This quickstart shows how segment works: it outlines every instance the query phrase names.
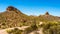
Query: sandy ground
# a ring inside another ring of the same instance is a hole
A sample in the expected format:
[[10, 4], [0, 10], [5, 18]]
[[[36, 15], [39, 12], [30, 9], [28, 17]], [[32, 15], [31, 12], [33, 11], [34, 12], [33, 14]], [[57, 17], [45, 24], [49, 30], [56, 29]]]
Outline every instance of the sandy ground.
[[[30, 27], [28, 26], [23, 26], [21, 27], [16, 27], [4, 29], [0, 30], [0, 34], [8, 34], [6, 30], [17, 28], [22, 30], [26, 30], [24, 29]], [[35, 32], [38, 32], [39, 34], [43, 34], [43, 28], [41, 28], [37, 31]], [[28, 34], [34, 34], [35, 31], [32, 32]]]
[[28, 26], [21, 26], [23, 27], [19, 27], [9, 28], [0, 30], [0, 34], [8, 34], [6, 30], [8, 29], [12, 29], [17, 28], [23, 30], [26, 28], [30, 27]]

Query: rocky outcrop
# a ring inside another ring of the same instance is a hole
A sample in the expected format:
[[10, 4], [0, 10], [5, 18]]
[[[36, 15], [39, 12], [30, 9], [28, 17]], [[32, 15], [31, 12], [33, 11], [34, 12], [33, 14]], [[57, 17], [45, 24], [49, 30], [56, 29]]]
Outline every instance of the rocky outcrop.
[[45, 14], [46, 15], [50, 15], [47, 11]]
[[9, 11], [13, 10], [11, 9], [13, 8], [9, 6], [6, 10]]
[[18, 14], [23, 14], [21, 11], [16, 8], [12, 6], [8, 6], [6, 9], [7, 12], [11, 12], [12, 11]]
[[9, 7], [5, 10], [10, 11], [14, 11], [18, 9], [12, 6], [7, 6]]

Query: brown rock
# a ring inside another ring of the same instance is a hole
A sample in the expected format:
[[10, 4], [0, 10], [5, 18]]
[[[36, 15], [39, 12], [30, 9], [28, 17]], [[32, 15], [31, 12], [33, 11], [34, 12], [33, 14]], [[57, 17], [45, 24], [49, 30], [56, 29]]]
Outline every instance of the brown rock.
[[12, 6], [7, 6], [9, 7], [5, 10], [9, 11], [13, 11], [18, 10], [16, 8]]
[[49, 15], [48, 11], [47, 13], [46, 11], [45, 15]]

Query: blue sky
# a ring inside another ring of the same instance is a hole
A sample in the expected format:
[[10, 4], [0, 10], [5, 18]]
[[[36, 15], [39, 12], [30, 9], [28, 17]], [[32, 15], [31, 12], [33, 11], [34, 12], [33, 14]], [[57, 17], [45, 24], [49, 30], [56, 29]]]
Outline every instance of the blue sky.
[[13, 6], [20, 10], [22, 13], [29, 15], [39, 15], [43, 14], [48, 11], [51, 15], [58, 16], [60, 16], [60, 0], [0, 0], [0, 12], [4, 12], [8, 6]]

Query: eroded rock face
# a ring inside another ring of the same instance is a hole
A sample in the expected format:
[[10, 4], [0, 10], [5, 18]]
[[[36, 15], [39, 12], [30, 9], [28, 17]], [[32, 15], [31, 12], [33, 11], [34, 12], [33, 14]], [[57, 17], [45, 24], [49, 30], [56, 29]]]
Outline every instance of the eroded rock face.
[[16, 11], [17, 9], [16, 8], [12, 6], [7, 6], [9, 7], [5, 10], [10, 11]]

